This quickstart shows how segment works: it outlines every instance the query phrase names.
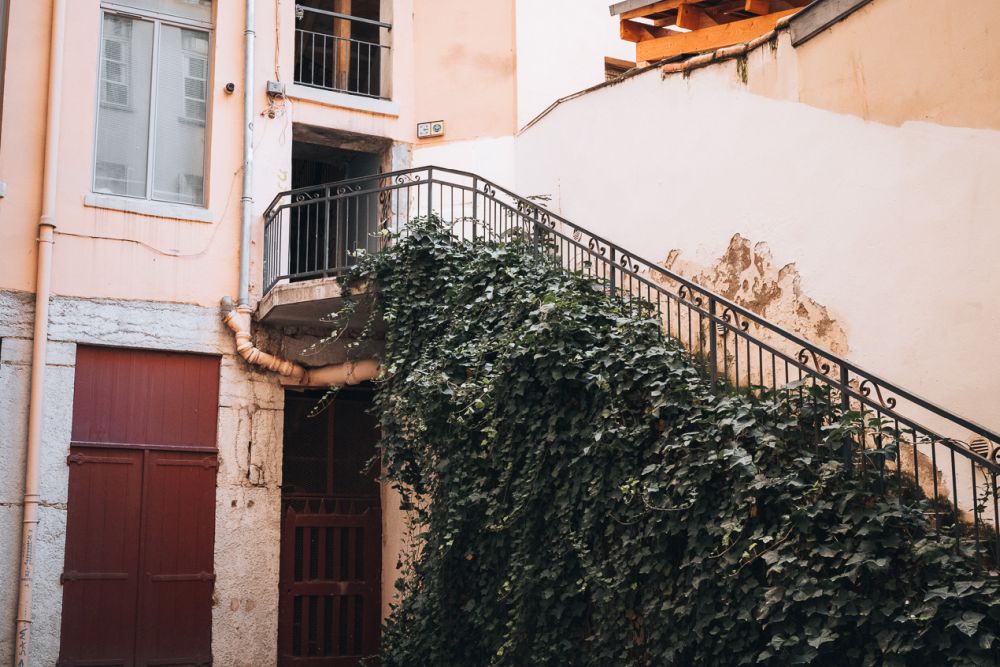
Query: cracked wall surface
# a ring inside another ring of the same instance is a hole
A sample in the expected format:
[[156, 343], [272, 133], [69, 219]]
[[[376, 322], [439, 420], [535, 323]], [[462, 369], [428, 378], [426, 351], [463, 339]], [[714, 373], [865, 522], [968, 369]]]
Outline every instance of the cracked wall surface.
[[[219, 461], [216, 496], [215, 580], [212, 640], [216, 665], [274, 665], [276, 653], [280, 535], [280, 489], [284, 393], [274, 377], [252, 371], [234, 352], [232, 335], [222, 325], [217, 309], [190, 305], [116, 300], [94, 300], [57, 297], [52, 300], [45, 392], [46, 404], [41, 460], [41, 506], [36, 558], [32, 643], [35, 665], [54, 665], [58, 656], [62, 595], [59, 579], [64, 561], [68, 468], [65, 461], [70, 445], [76, 345], [89, 344], [220, 355], [221, 371], [217, 440]], [[33, 295], [0, 290], [0, 608], [0, 665], [11, 662], [20, 546], [24, 460], [31, 353]]]
[[[77, 345], [97, 345], [218, 355], [221, 361], [217, 430], [219, 467], [216, 480], [215, 579], [212, 616], [212, 648], [215, 664], [237, 667], [256, 667], [276, 663], [278, 614], [284, 391], [275, 375], [255, 369], [236, 354], [232, 333], [222, 325], [218, 308], [139, 301], [55, 297], [50, 305], [50, 336], [45, 384], [46, 407], [41, 460], [41, 516], [37, 546], [32, 647], [37, 665], [54, 665], [58, 657], [62, 594], [59, 578], [64, 563], [68, 481], [66, 460], [70, 445]], [[10, 663], [12, 654], [21, 524], [24, 463], [32, 342], [33, 294], [0, 290], [0, 664]], [[383, 607], [386, 613], [394, 592], [396, 566], [405, 524], [394, 492], [383, 493]], [[320, 336], [300, 331], [277, 332], [259, 328], [258, 335], [264, 345], [289, 352], [308, 363], [329, 363], [344, 359], [343, 342], [308, 353]]]

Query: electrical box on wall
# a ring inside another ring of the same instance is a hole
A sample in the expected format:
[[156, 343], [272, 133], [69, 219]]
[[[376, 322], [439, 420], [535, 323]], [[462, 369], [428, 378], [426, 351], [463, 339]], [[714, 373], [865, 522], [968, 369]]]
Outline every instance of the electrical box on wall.
[[269, 97], [277, 99], [283, 99], [285, 96], [285, 87], [284, 83], [268, 80], [266, 86], [266, 92]]
[[417, 123], [417, 138], [426, 138], [442, 136], [445, 132], [445, 125], [443, 120]]

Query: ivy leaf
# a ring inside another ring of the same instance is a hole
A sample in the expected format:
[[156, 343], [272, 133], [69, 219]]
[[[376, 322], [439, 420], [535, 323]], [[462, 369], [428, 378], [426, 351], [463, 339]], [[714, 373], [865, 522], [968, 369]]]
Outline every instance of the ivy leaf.
[[964, 634], [970, 637], [975, 636], [980, 623], [985, 617], [983, 614], [977, 612], [967, 611], [962, 613], [960, 617], [952, 620], [948, 625], [955, 627]]

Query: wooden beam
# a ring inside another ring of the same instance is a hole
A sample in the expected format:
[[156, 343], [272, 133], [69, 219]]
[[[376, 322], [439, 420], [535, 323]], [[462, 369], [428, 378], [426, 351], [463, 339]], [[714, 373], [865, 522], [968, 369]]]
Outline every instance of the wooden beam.
[[[352, 33], [351, 21], [340, 19], [333, 19], [333, 35], [339, 39], [334, 40], [335, 61], [336, 65], [335, 72], [334, 86], [341, 90], [347, 90], [349, 86], [349, 80], [351, 68], [351, 41]], [[352, 7], [352, 0], [334, 0], [334, 12], [346, 15], [351, 15]]]
[[[745, 11], [746, 0], [729, 0], [721, 4], [704, 7], [705, 13], [712, 18], [719, 24], [732, 22], [738, 20], [742, 20], [742, 17], [732, 15], [731, 13], [735, 11]], [[777, 7], [774, 11], [778, 11]]]
[[628, 70], [636, 67], [636, 63], [632, 61], [607, 56], [604, 58], [606, 66], [614, 67]]
[[683, 54], [698, 53], [749, 41], [773, 29], [780, 18], [795, 13], [799, 9], [793, 9], [767, 15], [719, 25], [686, 33], [679, 33], [666, 38], [647, 40], [637, 44], [637, 60], [654, 61]]
[[672, 31], [631, 20], [623, 19], [620, 22], [620, 35], [623, 40], [636, 43], [659, 38], [663, 39], [671, 37], [675, 33]]
[[641, 18], [654, 14], [673, 10], [685, 4], [699, 0], [662, 0], [660, 1], [651, 3], [647, 6], [622, 13], [619, 18], [626, 19]]
[[681, 28], [689, 30], [697, 30], [717, 25], [720, 23], [708, 15], [702, 8], [692, 4], [686, 4], [679, 7], [677, 11], [676, 25]]
[[748, 12], [759, 15], [765, 15], [771, 12], [771, 4], [770, 0], [746, 0], [745, 9]]

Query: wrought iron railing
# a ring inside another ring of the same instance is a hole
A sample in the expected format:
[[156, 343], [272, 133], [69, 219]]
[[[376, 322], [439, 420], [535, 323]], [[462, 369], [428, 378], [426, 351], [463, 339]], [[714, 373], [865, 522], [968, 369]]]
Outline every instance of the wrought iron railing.
[[853, 416], [861, 426], [845, 445], [844, 458], [847, 467], [870, 466], [885, 484], [905, 485], [934, 500], [929, 518], [979, 552], [995, 568], [1000, 570], [1000, 532], [997, 484], [1000, 435], [939, 406], [768, 321], [752, 311], [580, 227], [541, 206], [475, 174], [436, 167], [425, 167], [284, 192], [276, 197], [265, 213], [264, 292], [283, 282], [338, 275], [354, 262], [357, 251], [376, 252], [387, 242], [387, 232], [400, 232], [413, 217], [435, 215], [452, 224], [455, 235], [468, 240], [494, 240], [523, 235], [567, 268], [597, 279], [612, 296], [639, 305], [660, 318], [665, 332], [687, 347], [712, 382], [727, 381], [739, 390], [799, 390], [815, 385], [834, 412]]
[[[320, 31], [297, 27], [295, 37], [295, 60], [294, 79], [297, 84], [356, 95], [383, 99], [388, 97], [384, 68], [389, 62], [390, 47], [378, 41], [369, 41], [335, 33], [334, 29]], [[307, 14], [326, 19], [333, 25], [345, 24], [362, 26], [377, 34], [391, 29], [391, 24], [349, 15], [297, 5], [296, 9], [299, 20]]]

